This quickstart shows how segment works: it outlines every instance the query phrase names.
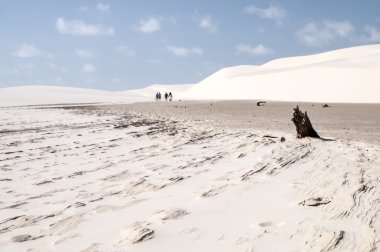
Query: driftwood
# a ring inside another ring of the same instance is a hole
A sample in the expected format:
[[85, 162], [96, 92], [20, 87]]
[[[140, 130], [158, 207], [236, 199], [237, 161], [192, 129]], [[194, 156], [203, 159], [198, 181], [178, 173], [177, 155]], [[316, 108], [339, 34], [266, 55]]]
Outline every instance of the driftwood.
[[314, 198], [310, 198], [299, 203], [299, 205], [306, 206], [318, 206], [327, 204], [331, 202], [328, 198], [322, 197], [318, 197]]
[[259, 101], [258, 103], [257, 101], [257, 106], [262, 106], [267, 102], [263, 101]]
[[313, 128], [309, 118], [308, 117], [307, 112], [303, 113], [304, 112], [300, 111], [298, 105], [294, 110], [292, 121], [295, 124], [297, 133], [297, 138], [312, 137], [319, 138], [318, 134]]

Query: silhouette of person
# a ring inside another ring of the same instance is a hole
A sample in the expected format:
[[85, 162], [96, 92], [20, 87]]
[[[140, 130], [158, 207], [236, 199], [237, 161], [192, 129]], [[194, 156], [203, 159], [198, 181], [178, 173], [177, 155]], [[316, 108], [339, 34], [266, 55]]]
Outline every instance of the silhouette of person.
[[169, 98], [170, 103], [172, 100], [172, 93], [170, 91], [168, 96]]
[[165, 96], [165, 101], [167, 101], [168, 97], [168, 93], [166, 91]]

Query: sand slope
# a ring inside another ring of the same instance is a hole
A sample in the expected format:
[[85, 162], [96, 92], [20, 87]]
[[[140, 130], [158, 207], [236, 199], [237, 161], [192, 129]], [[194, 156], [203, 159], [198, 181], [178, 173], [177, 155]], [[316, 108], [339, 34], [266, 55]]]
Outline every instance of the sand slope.
[[253, 99], [259, 99], [285, 101], [339, 102], [346, 103], [380, 103], [380, 49], [380, 45], [368, 45], [338, 50], [314, 55], [279, 59], [271, 61], [261, 66], [237, 66], [223, 69], [210, 76], [183, 94], [181, 98], [186, 99], [226, 99], [230, 100]]
[[0, 106], [8, 106], [31, 105], [54, 104], [79, 103], [102, 103], [125, 102], [132, 101], [130, 102], [148, 100], [141, 96], [107, 91], [89, 89], [53, 86], [16, 86], [18, 87], [0, 88]]

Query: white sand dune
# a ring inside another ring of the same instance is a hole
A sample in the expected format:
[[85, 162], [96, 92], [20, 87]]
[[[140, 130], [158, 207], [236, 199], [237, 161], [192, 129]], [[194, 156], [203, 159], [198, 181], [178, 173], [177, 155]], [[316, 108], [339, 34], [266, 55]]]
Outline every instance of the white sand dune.
[[51, 104], [83, 103], [115, 103], [132, 101], [131, 102], [147, 100], [141, 96], [107, 91], [88, 89], [68, 87], [48, 86], [16, 86], [18, 87], [0, 88], [0, 106], [36, 105]]
[[347, 103], [380, 103], [380, 45], [368, 45], [338, 50], [314, 55], [279, 59], [271, 61], [261, 66], [237, 66], [223, 69], [213, 74], [196, 85], [180, 97], [184, 99], [225, 99], [229, 100], [258, 99], [285, 101], [326, 102]]
[[191, 87], [191, 85], [154, 85], [141, 89], [117, 92], [69, 87], [49, 86], [37, 86], [31, 85], [29, 86], [21, 86], [5, 88], [0, 88], [0, 106], [10, 106], [33, 105], [58, 104], [83, 103], [128, 103], [153, 100], [157, 91], [163, 92], [170, 91], [174, 94], [174, 99], [180, 94]]

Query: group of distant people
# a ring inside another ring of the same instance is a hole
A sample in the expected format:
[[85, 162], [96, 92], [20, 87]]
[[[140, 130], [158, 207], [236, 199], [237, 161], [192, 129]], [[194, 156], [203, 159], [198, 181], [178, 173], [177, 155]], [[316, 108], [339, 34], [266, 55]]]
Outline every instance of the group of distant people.
[[[166, 91], [164, 95], [165, 101], [169, 101], [168, 100], [171, 102], [172, 101], [172, 97], [173, 97], [171, 92], [167, 93]], [[161, 99], [161, 94], [162, 93], [158, 92], [156, 94], [156, 101], [160, 101]]]

